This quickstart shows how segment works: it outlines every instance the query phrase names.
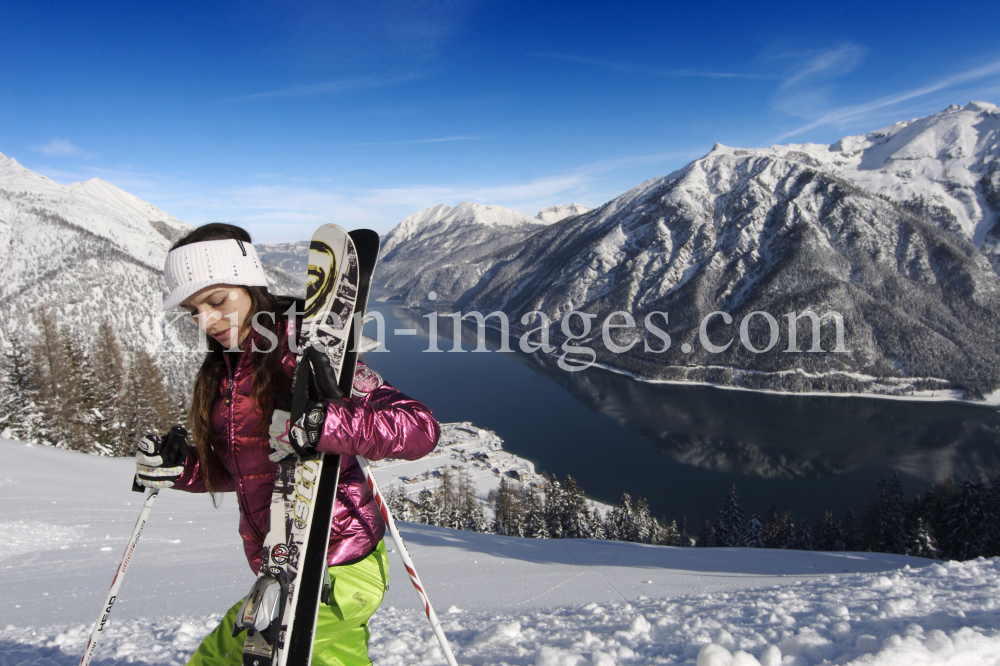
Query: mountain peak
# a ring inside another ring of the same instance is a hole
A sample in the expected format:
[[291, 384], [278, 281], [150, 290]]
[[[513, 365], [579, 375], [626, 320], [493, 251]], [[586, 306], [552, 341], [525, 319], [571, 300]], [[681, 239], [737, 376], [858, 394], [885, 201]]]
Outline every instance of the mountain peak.
[[540, 211], [534, 218], [547, 224], [551, 224], [573, 216], [579, 215], [590, 211], [591, 209], [576, 203], [572, 203], [568, 205], [560, 204], [548, 207]]

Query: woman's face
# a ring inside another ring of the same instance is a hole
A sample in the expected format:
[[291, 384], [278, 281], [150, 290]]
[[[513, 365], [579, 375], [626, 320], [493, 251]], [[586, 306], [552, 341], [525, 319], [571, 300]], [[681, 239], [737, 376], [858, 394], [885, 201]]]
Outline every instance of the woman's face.
[[200, 327], [225, 347], [232, 347], [235, 340], [237, 346], [242, 346], [249, 329], [248, 327], [243, 336], [239, 336], [251, 308], [251, 299], [246, 290], [239, 286], [227, 285], [214, 285], [196, 293], [180, 304], [197, 320]]

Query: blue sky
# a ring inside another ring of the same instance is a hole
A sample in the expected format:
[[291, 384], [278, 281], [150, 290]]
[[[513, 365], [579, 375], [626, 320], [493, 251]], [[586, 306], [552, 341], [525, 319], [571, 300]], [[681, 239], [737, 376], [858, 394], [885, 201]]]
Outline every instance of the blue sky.
[[359, 3], [245, 0], [241, 2], [157, 3], [4, 3], [0, 19], [0, 152], [62, 183], [101, 177], [194, 224], [220, 220], [242, 222], [260, 242], [300, 240], [323, 221], [386, 232], [403, 217], [430, 205], [468, 200], [501, 205], [531, 214], [550, 204], [575, 202], [595, 207], [649, 178], [664, 175], [709, 151], [715, 142], [747, 148], [800, 141], [826, 143], [973, 100], [1000, 103], [1000, 3], [710, 3], [573, 3], [392, 0]]

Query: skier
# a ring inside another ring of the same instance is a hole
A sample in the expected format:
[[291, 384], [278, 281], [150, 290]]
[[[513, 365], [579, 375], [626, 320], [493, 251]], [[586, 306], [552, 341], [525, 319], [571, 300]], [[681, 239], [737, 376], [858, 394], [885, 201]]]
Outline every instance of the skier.
[[[179, 305], [190, 312], [209, 336], [209, 350], [197, 375], [189, 419], [192, 447], [176, 437], [146, 435], [139, 444], [136, 479], [142, 486], [208, 493], [235, 491], [240, 511], [239, 530], [250, 566], [256, 575], [260, 566], [263, 541], [269, 530], [270, 506], [277, 461], [293, 451], [267, 436], [275, 403], [290, 387], [297, 358], [289, 349], [285, 313], [292, 302], [270, 295], [261, 263], [246, 231], [230, 224], [212, 223], [198, 228], [174, 244], [166, 260], [165, 277], [169, 293], [163, 303], [164, 311]], [[359, 362], [352, 397], [309, 404], [306, 413], [308, 439], [320, 453], [343, 454], [327, 560], [332, 583], [329, 604], [320, 604], [312, 664], [345, 666], [368, 665], [368, 619], [380, 604], [388, 582], [388, 560], [383, 539], [386, 527], [354, 456], [358, 454], [374, 460], [389, 458], [417, 459], [432, 451], [441, 431], [429, 408], [386, 384], [373, 369]], [[199, 666], [241, 665], [245, 635], [231, 636], [242, 599], [228, 611], [216, 629], [205, 638], [188, 663]]]

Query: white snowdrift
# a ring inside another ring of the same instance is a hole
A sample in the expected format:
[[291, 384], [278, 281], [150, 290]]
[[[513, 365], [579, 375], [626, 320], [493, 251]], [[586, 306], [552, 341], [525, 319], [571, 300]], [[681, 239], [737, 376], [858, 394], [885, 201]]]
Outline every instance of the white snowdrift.
[[[685, 664], [707, 666], [850, 664], [1000, 664], [1000, 585], [996, 560], [944, 563], [872, 553], [817, 553], [738, 549], [681, 549], [595, 541], [536, 541], [405, 525], [403, 534], [462, 664], [539, 664], [544, 666], [630, 664]], [[0, 555], [0, 666], [76, 665], [139, 508], [139, 495], [128, 492], [133, 461], [102, 458], [0, 440], [0, 535], [6, 547]], [[206, 497], [165, 491], [154, 509], [116, 606], [96, 663], [183, 664], [225, 610], [247, 591], [252, 580], [236, 530], [237, 512], [232, 496], [216, 511]], [[444, 664], [403, 571], [394, 558], [391, 585], [384, 606], [372, 619], [372, 655], [376, 664]]]

